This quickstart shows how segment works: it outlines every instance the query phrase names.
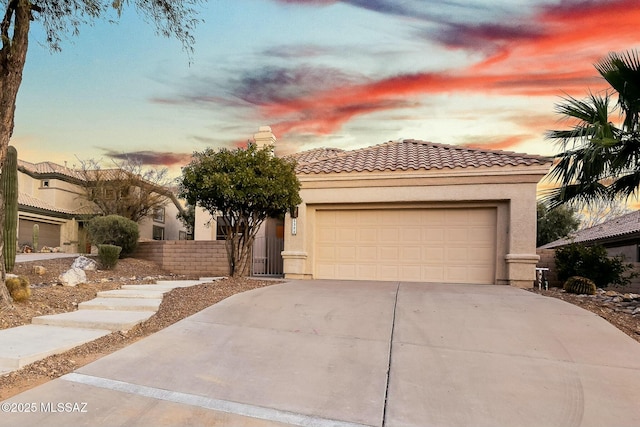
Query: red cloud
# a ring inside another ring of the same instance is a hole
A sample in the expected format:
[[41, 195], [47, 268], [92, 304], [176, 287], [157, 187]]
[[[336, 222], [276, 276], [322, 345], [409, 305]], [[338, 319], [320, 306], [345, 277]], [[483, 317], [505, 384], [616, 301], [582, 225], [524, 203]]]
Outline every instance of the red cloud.
[[[606, 82], [600, 78], [591, 64], [611, 50], [621, 51], [640, 42], [640, 2], [636, 0], [619, 0], [611, 2], [563, 2], [559, 5], [543, 8], [530, 20], [531, 24], [522, 30], [497, 25], [480, 27], [458, 25], [464, 40], [440, 40], [452, 47], [472, 46], [495, 42], [496, 49], [490, 50], [485, 60], [467, 68], [439, 73], [420, 73], [399, 75], [377, 81], [358, 84], [344, 83], [330, 89], [320, 89], [296, 98], [284, 98], [261, 105], [264, 117], [274, 124], [274, 130], [281, 135], [292, 133], [331, 134], [356, 116], [409, 106], [420, 101], [421, 96], [432, 94], [463, 93], [516, 96], [558, 96], [567, 94], [580, 97], [590, 90], [595, 92], [606, 88]], [[284, 3], [309, 4], [329, 4], [335, 1], [309, 0], [305, 1], [279, 0]], [[517, 136], [499, 143], [494, 148], [516, 144]]]

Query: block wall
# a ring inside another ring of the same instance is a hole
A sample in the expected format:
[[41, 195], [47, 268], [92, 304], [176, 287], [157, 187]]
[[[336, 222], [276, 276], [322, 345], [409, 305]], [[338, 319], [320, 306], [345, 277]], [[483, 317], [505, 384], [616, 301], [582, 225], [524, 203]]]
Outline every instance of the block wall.
[[140, 242], [133, 257], [156, 262], [164, 269], [173, 273], [199, 277], [208, 276], [229, 276], [228, 264], [224, 241], [215, 241], [173, 240], [175, 241], [160, 241]]

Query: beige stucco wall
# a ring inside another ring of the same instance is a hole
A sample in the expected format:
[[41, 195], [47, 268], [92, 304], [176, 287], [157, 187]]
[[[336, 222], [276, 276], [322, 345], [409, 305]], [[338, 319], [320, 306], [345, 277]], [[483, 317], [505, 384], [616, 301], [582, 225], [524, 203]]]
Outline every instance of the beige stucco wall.
[[314, 278], [314, 229], [316, 212], [320, 209], [335, 208], [393, 207], [397, 208], [416, 207], [424, 208], [441, 207], [496, 207], [497, 213], [496, 284], [507, 284], [523, 287], [530, 287], [534, 278], [535, 263], [538, 258], [535, 251], [536, 233], [536, 184], [548, 170], [548, 166], [531, 166], [527, 167], [504, 167], [427, 171], [375, 173], [351, 173], [304, 175], [299, 177], [302, 185], [301, 196], [304, 202], [299, 206], [296, 235], [292, 235], [292, 218], [287, 216], [285, 224], [285, 248], [283, 254], [285, 276], [289, 278]]
[[165, 212], [164, 221], [157, 221], [150, 217], [144, 219], [139, 222], [140, 237], [142, 240], [153, 239], [153, 226], [156, 226], [164, 228], [164, 240], [179, 240], [179, 235], [180, 231], [187, 232], [181, 221], [177, 219], [178, 209], [173, 202], [168, 202], [165, 206]]
[[197, 206], [195, 210], [194, 239], [195, 240], [205, 241], [210, 240], [216, 240], [216, 219], [212, 217], [210, 213], [205, 209]]

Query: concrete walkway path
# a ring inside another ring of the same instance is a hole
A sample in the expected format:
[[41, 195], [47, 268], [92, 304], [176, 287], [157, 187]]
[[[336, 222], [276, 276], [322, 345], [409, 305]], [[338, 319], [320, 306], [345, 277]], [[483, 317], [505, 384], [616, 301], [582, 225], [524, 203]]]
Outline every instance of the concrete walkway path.
[[127, 330], [151, 317], [158, 309], [165, 293], [177, 287], [191, 286], [212, 281], [217, 278], [206, 278], [197, 281], [193, 280], [158, 281], [154, 284], [144, 285], [124, 285], [122, 289], [98, 292], [95, 299], [80, 303], [77, 311], [52, 315], [46, 315], [33, 318], [31, 324], [8, 329], [0, 330], [0, 374], [16, 370], [36, 361], [68, 350], [116, 331]]
[[236, 295], [144, 339], [65, 376], [2, 402], [1, 426], [338, 426], [439, 426], [508, 427], [640, 426], [640, 345], [599, 317], [563, 301], [504, 286], [440, 285], [412, 283], [305, 281], [271, 286]]

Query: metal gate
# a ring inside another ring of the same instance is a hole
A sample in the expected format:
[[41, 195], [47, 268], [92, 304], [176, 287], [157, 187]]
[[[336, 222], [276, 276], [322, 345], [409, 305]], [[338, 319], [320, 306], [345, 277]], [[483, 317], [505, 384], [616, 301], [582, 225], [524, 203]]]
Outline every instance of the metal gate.
[[270, 237], [258, 236], [255, 240], [253, 246], [252, 275], [255, 276], [283, 277], [283, 261], [281, 253], [284, 248], [284, 238], [269, 236]]

